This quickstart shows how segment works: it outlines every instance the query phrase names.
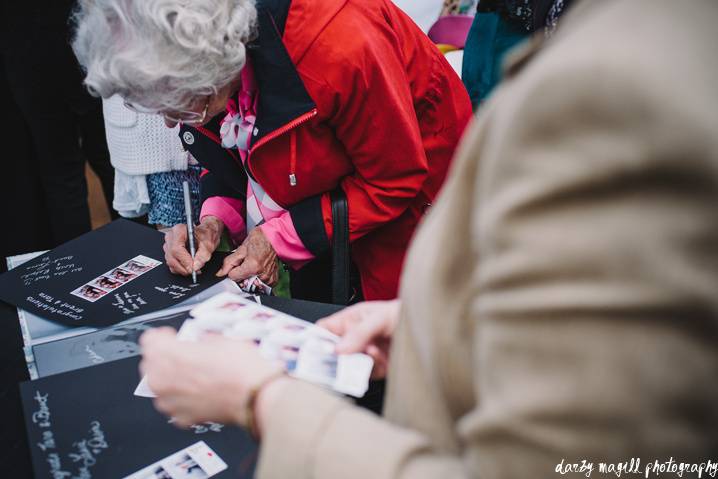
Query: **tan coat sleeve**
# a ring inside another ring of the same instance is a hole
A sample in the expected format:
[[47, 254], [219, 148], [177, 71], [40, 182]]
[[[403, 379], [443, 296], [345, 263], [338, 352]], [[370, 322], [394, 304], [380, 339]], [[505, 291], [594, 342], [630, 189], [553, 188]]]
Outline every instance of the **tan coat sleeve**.
[[[454, 454], [441, 453], [427, 436], [393, 425], [309, 385], [297, 383], [268, 422], [259, 468], [260, 478], [483, 478], [556, 477], [555, 466], [562, 461], [613, 462], [638, 457], [645, 463], [659, 458], [701, 463], [718, 452], [718, 382], [718, 360], [716, 356], [718, 296], [718, 181], [715, 109], [704, 105], [718, 105], [714, 83], [696, 73], [709, 70], [687, 60], [673, 67], [696, 76], [682, 77], [683, 85], [666, 78], [670, 68], [639, 56], [667, 44], [662, 27], [652, 32], [645, 22], [665, 20], [642, 17], [641, 8], [652, 9], [651, 2], [612, 2], [632, 5], [643, 24], [640, 32], [619, 22], [633, 23], [631, 12], [623, 12], [574, 37], [567, 44], [615, 43], [587, 59], [584, 51], [559, 48], [535, 69], [498, 94], [486, 132], [474, 131], [452, 173], [454, 179], [474, 170], [482, 153], [472, 189], [445, 191], [433, 214], [451, 208], [465, 208], [465, 218], [475, 235], [442, 245], [451, 264], [469, 250], [478, 252], [480, 270], [465, 287], [475, 291], [457, 311], [467, 311], [466, 317], [445, 318], [441, 321], [467, 321], [472, 327], [474, 406], [455, 418], [454, 431], [461, 449]], [[708, 58], [708, 37], [673, 36], [671, 42], [680, 51], [696, 51], [697, 58]], [[693, 10], [694, 29], [709, 28], [711, 8]], [[647, 44], [622, 45], [616, 31], [639, 35]], [[453, 228], [432, 215], [431, 228]], [[630, 68], [636, 57], [645, 61], [637, 71]], [[671, 2], [659, 0], [666, 10]]]

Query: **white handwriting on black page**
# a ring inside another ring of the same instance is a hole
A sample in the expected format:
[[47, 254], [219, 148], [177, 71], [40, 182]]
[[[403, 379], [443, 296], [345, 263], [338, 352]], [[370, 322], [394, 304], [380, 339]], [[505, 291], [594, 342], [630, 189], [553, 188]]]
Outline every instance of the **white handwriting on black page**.
[[90, 346], [89, 344], [85, 346], [85, 350], [87, 353], [89, 358], [93, 364], [98, 364], [102, 363], [106, 360], [92, 349], [91, 344]]
[[33, 423], [38, 425], [41, 428], [51, 428], [51, 415], [48, 403], [49, 394], [42, 394], [37, 390], [34, 399], [37, 402], [38, 408], [32, 415], [32, 419]]
[[43, 311], [58, 315], [67, 317], [74, 320], [82, 320], [84, 309], [73, 304], [65, 302], [64, 300], [56, 300], [52, 295], [40, 292], [37, 297], [31, 296], [26, 297], [27, 301]]
[[81, 272], [84, 269], [73, 261], [74, 257], [71, 255], [53, 259], [48, 256], [42, 257], [39, 263], [27, 267], [25, 273], [20, 277], [26, 287], [36, 282], [50, 279], [52, 277], [63, 277], [73, 273]]
[[[203, 423], [190, 425], [190, 427], [194, 432], [196, 434], [204, 434], [210, 432], [214, 432], [218, 433], [221, 432], [225, 425], [218, 423], [208, 421]], [[174, 417], [170, 417], [167, 424], [172, 424], [176, 422], [176, 420]]]
[[155, 285], [154, 289], [160, 292], [164, 293], [168, 295], [174, 300], [178, 300], [183, 298], [191, 292], [192, 288], [198, 286], [198, 284], [193, 284], [188, 287], [181, 286], [173, 284], [164, 287], [156, 286]]
[[92, 478], [91, 469], [97, 462], [97, 457], [105, 450], [109, 447], [108, 443], [99, 421], [95, 420], [90, 423], [89, 436], [73, 443], [74, 451], [69, 453], [68, 456], [73, 463], [78, 466], [78, 473], [73, 477], [87, 479]]
[[37, 404], [37, 410], [32, 413], [32, 420], [40, 429], [41, 436], [40, 440], [36, 445], [42, 452], [46, 453], [45, 460], [48, 463], [50, 475], [55, 479], [69, 478], [72, 474], [70, 472], [63, 470], [60, 454], [56, 450], [57, 446], [51, 426], [51, 413], [49, 405], [49, 393], [43, 394], [37, 390], [33, 398]]
[[133, 314], [140, 310], [142, 306], [146, 305], [147, 303], [142, 297], [140, 293], [131, 293], [124, 291], [126, 292], [118, 292], [113, 295], [114, 300], [111, 304], [120, 310], [125, 314]]

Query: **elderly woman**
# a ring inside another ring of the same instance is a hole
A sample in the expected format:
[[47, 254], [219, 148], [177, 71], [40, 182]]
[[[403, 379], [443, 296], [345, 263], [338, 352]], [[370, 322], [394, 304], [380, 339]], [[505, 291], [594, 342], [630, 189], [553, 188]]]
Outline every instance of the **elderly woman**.
[[[352, 260], [360, 281], [352, 287], [367, 300], [396, 297], [399, 274], [409, 239], [443, 182], [454, 149], [471, 114], [469, 98], [458, 77], [427, 37], [390, 0], [259, 0], [256, 4], [249, 0], [83, 0], [78, 10], [74, 50], [87, 72], [86, 85], [103, 98], [118, 93], [135, 109], [163, 114], [169, 127], [181, 122], [180, 136], [184, 145], [205, 169], [201, 184], [203, 204], [196, 236], [199, 248], [193, 261], [186, 249], [186, 227], [176, 226], [165, 240], [166, 261], [173, 272], [186, 275], [203, 267], [217, 246], [224, 230], [240, 248], [227, 258], [219, 273], [238, 281], [255, 275], [271, 285], [277, 278], [277, 257], [291, 266], [292, 296], [327, 301], [331, 276], [330, 250], [334, 237], [348, 236]], [[348, 219], [331, 213], [345, 195]]]

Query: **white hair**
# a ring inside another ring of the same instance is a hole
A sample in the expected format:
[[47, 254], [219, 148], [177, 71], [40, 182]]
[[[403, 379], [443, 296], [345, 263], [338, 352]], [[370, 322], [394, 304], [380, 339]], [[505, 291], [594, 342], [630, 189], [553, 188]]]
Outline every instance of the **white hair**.
[[85, 84], [93, 94], [106, 98], [118, 94], [130, 102], [152, 110], [184, 110], [199, 96], [212, 94], [234, 80], [246, 62], [245, 44], [254, 37], [257, 17], [254, 0], [80, 0], [74, 15], [75, 33], [72, 46], [77, 57], [86, 72]]

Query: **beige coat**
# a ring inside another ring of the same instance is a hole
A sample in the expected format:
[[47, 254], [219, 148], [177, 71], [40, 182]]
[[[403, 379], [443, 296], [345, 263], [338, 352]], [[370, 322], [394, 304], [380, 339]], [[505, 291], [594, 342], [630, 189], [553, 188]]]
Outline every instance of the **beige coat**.
[[509, 77], [485, 107], [461, 147], [447, 186], [414, 241], [402, 282], [403, 315], [393, 343], [385, 419], [371, 415], [313, 386], [297, 383], [268, 421], [260, 458], [259, 477], [289, 479], [318, 478], [556, 478], [555, 466], [562, 461], [613, 462], [641, 458], [641, 468], [656, 459], [696, 462], [718, 459], [718, 49], [718, 2], [711, 0], [595, 0], [578, 4], [546, 45], [535, 43], [513, 57]]

